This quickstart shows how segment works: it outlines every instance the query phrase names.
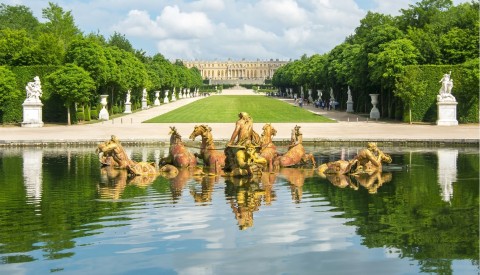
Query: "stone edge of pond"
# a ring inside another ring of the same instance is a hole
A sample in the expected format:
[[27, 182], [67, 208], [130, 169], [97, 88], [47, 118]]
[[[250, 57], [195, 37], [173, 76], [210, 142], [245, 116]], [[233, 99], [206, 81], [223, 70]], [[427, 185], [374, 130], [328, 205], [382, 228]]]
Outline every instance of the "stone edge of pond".
[[[303, 144], [310, 146], [365, 146], [367, 142], [377, 142], [378, 146], [389, 147], [474, 147], [479, 148], [479, 139], [444, 139], [440, 140], [436, 139], [426, 140], [410, 140], [388, 139], [367, 140], [365, 139], [338, 139], [334, 140], [324, 139], [304, 139]], [[36, 140], [0, 140], [0, 148], [11, 147], [71, 147], [96, 146], [106, 140], [44, 140], [40, 141]], [[145, 145], [150, 145], [169, 146], [169, 140], [157, 139], [123, 139], [121, 144], [138, 146]], [[290, 143], [290, 139], [273, 139], [277, 146], [286, 146]], [[192, 141], [188, 140], [183, 143], [188, 147], [199, 148], [200, 143], [197, 141]], [[218, 149], [222, 149], [228, 140], [224, 139], [215, 140]]]

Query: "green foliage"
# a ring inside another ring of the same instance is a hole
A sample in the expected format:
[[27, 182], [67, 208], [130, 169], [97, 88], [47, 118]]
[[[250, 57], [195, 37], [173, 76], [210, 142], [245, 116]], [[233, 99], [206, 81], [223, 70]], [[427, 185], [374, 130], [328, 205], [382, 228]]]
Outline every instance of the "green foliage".
[[20, 93], [16, 88], [16, 83], [15, 74], [5, 66], [0, 66], [0, 110], [5, 109], [1, 106], [4, 105], [8, 99], [14, 99], [20, 97]]
[[63, 48], [67, 49], [72, 41], [77, 37], [81, 36], [81, 32], [75, 24], [74, 19], [70, 11], [65, 12], [62, 7], [49, 1], [49, 7], [42, 9], [42, 17], [48, 21], [43, 24], [43, 29], [45, 32], [53, 34], [54, 36], [58, 38]]
[[[478, 123], [478, 69], [479, 63], [477, 59], [463, 65], [444, 65], [406, 66], [404, 75], [398, 78], [396, 89], [396, 95], [402, 98], [407, 106], [411, 103], [412, 111], [412, 121], [434, 122], [438, 119], [437, 112], [436, 97], [439, 93], [440, 85], [439, 81], [442, 75], [451, 71], [451, 76], [454, 81], [454, 86], [452, 90], [452, 95], [456, 97], [458, 103], [457, 108], [457, 118], [460, 123]], [[408, 114], [404, 114], [404, 118], [408, 118]]]
[[[49, 89], [60, 96], [64, 102], [64, 105], [67, 109], [68, 113], [74, 102], [75, 103], [85, 103], [89, 101], [95, 88], [95, 83], [86, 71], [80, 67], [74, 64], [67, 64], [48, 76], [46, 80], [46, 88]], [[72, 121], [67, 120], [68, 124]]]
[[108, 45], [110, 46], [114, 46], [125, 51], [133, 53], [135, 52], [133, 47], [128, 39], [123, 35], [115, 31], [110, 37], [108, 41]]
[[71, 43], [66, 53], [65, 61], [68, 63], [73, 63], [81, 67], [88, 72], [91, 78], [95, 80], [97, 87], [105, 83], [107, 78], [107, 60], [101, 47], [93, 41], [85, 39], [77, 39]]
[[35, 18], [30, 8], [22, 5], [10, 6], [2, 3], [0, 6], [0, 29], [8, 29], [6, 28], [18, 30], [23, 29], [30, 30], [33, 34], [37, 30], [40, 24], [37, 18]]
[[0, 32], [0, 65], [20, 66], [25, 65], [31, 65], [36, 64], [34, 60], [34, 55], [33, 48], [30, 46], [33, 44], [33, 40], [29, 37], [26, 30], [1, 29]]

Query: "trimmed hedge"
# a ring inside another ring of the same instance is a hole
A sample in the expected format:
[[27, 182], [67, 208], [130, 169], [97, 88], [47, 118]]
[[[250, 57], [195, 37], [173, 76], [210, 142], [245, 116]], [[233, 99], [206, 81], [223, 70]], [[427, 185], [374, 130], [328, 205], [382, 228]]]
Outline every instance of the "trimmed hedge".
[[[476, 59], [464, 64], [456, 65], [416, 65], [406, 66], [406, 72], [403, 76], [410, 76], [409, 80], [400, 78], [399, 81], [408, 82], [426, 83], [426, 94], [421, 98], [412, 103], [412, 121], [433, 122], [437, 121], [437, 96], [441, 87], [440, 79], [442, 78], [443, 74], [451, 72], [451, 77], [453, 81], [454, 85], [452, 90], [452, 94], [456, 99], [458, 103], [457, 108], [457, 120], [461, 123], [479, 123], [479, 105], [478, 82], [479, 84], [478, 71], [479, 61]], [[404, 121], [408, 121], [408, 108], [404, 108], [403, 117]]]
[[[2, 124], [15, 123], [19, 123], [23, 121], [23, 103], [26, 98], [25, 88], [28, 82], [32, 82], [35, 76], [39, 76], [41, 82], [46, 76], [58, 69], [60, 66], [42, 66], [39, 65], [35, 66], [28, 66], [8, 67], [16, 76], [16, 83], [18, 91], [23, 91], [23, 96], [17, 99], [6, 102], [5, 110], [0, 118]], [[42, 87], [42, 95], [41, 100], [44, 105], [43, 108], [43, 116], [42, 120], [45, 122], [66, 122], [66, 109], [63, 105], [63, 102], [58, 97], [52, 96], [52, 92]]]

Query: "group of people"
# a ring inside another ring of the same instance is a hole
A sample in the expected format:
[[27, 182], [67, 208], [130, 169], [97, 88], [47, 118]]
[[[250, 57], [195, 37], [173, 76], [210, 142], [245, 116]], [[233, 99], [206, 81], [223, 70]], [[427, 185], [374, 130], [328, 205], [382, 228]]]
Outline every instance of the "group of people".
[[328, 111], [329, 110], [334, 110], [336, 109], [336, 105], [338, 105], [338, 102], [330, 100], [326, 101], [325, 101], [321, 99], [317, 99], [314, 103], [315, 108], [322, 108], [324, 111], [326, 107]]

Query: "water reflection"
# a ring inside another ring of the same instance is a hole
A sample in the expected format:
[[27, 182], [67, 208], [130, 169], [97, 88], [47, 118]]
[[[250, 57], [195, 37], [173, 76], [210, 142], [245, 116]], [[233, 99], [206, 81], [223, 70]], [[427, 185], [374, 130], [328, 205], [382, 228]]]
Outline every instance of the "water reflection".
[[147, 175], [129, 176], [127, 169], [118, 169], [111, 166], [105, 166], [100, 168], [101, 174], [100, 178], [100, 182], [97, 187], [100, 198], [105, 199], [112, 199], [116, 200], [120, 199], [125, 188], [129, 185], [138, 186], [136, 187], [144, 188], [148, 187], [157, 177], [157, 175]]
[[453, 183], [457, 181], [457, 164], [458, 150], [452, 149], [440, 149], [437, 151], [438, 159], [438, 182], [440, 186], [440, 189], [442, 200], [449, 203], [453, 196]]
[[228, 202], [237, 221], [238, 226], [241, 231], [253, 226], [254, 222], [253, 213], [260, 209], [262, 198], [265, 194], [265, 190], [261, 187], [261, 183], [255, 178], [237, 178], [233, 177], [225, 180], [226, 185], [225, 189], [225, 193], [227, 201]]
[[24, 150], [22, 154], [23, 164], [23, 173], [24, 183], [26, 191], [27, 200], [31, 201], [35, 204], [39, 204], [41, 200], [42, 192], [42, 168], [43, 150], [41, 149]]
[[[91, 148], [47, 149], [24, 148], [0, 151], [0, 273], [4, 273], [15, 264], [27, 273], [63, 270], [68, 273], [88, 273], [92, 261], [99, 265], [115, 262], [119, 272], [124, 269], [133, 274], [146, 266], [169, 273], [185, 270], [202, 270], [213, 267], [215, 273], [240, 265], [249, 273], [265, 269], [278, 273], [296, 274], [300, 268], [308, 265], [314, 273], [321, 273], [327, 263], [330, 270], [345, 271], [349, 264], [361, 264], [368, 274], [407, 273], [478, 273], [478, 192], [478, 150], [439, 149], [403, 150], [385, 149], [399, 166], [409, 164], [409, 170], [403, 169], [355, 177], [322, 178], [315, 170], [284, 168], [278, 173], [264, 173], [261, 178], [244, 179], [198, 176], [193, 170], [181, 169], [175, 176], [142, 177], [128, 178], [126, 171], [107, 167], [100, 169], [98, 159]], [[132, 160], [157, 160], [167, 150], [152, 148], [148, 150], [129, 148]], [[335, 160], [342, 152], [326, 148], [313, 148], [319, 163]], [[243, 263], [257, 262], [260, 257], [265, 268], [259, 269]], [[344, 155], [354, 154], [356, 149], [343, 149]], [[392, 265], [398, 268], [391, 272]]]

